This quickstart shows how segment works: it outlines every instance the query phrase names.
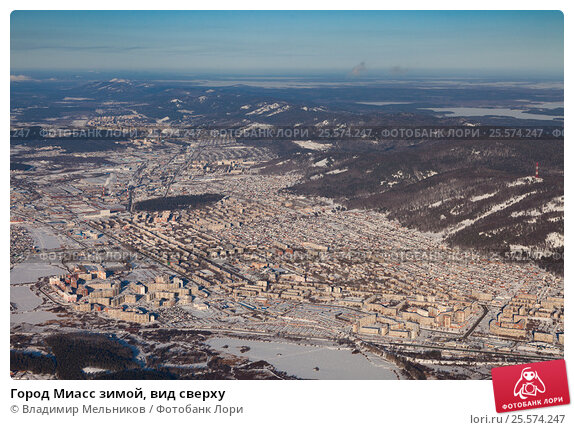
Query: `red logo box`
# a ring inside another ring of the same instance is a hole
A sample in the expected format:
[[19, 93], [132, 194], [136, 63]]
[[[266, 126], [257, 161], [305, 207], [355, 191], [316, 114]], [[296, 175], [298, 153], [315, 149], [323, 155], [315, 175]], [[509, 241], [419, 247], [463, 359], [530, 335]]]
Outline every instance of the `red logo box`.
[[497, 413], [569, 404], [570, 401], [565, 362], [564, 360], [549, 361], [493, 368], [491, 372]]

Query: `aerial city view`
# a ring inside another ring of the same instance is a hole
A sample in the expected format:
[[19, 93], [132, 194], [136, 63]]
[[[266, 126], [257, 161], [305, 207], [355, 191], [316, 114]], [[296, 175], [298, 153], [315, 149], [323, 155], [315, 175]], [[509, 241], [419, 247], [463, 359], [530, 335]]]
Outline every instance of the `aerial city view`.
[[564, 168], [563, 15], [559, 12], [119, 12], [15, 12], [11, 16], [10, 183], [10, 360], [13, 379], [490, 379], [491, 367], [564, 358]]

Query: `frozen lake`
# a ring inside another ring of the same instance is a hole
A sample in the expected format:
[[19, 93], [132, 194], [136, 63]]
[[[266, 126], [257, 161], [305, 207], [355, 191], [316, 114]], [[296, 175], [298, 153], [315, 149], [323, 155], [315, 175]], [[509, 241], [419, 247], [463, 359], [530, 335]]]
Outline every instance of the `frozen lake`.
[[[393, 370], [397, 368], [392, 364], [375, 355], [352, 354], [350, 349], [340, 349], [336, 346], [316, 346], [302, 345], [274, 341], [270, 342], [240, 339], [225, 337], [216, 337], [207, 340], [207, 344], [217, 351], [234, 355], [246, 357], [253, 361], [264, 360], [271, 364], [277, 369], [291, 375], [306, 379], [367, 380], [398, 379]], [[243, 353], [239, 352], [242, 346], [247, 346], [251, 349]], [[229, 348], [223, 348], [226, 344]]]
[[498, 108], [480, 108], [458, 107], [451, 107], [447, 108], [420, 108], [426, 110], [430, 110], [436, 113], [444, 113], [444, 116], [448, 117], [469, 116], [471, 117], [476, 116], [503, 116], [529, 120], [551, 120], [555, 118], [563, 118], [562, 116], [554, 115], [535, 114], [524, 112], [520, 109]]
[[34, 311], [42, 302], [41, 298], [31, 291], [29, 285], [10, 285], [10, 302], [14, 304], [17, 308], [16, 313], [10, 313], [10, 324], [17, 324], [22, 323], [37, 324], [59, 318], [58, 316], [50, 312], [43, 310]]
[[390, 101], [375, 101], [373, 102], [355, 102], [358, 104], [368, 105], [377, 106], [398, 105], [406, 105], [415, 103], [413, 102]]
[[31, 312], [15, 313], [11, 313], [10, 318], [10, 324], [16, 324], [27, 323], [32, 325], [41, 324], [47, 321], [59, 319], [60, 317], [53, 313], [46, 311], [29, 311]]
[[14, 284], [31, 283], [35, 282], [40, 278], [47, 276], [57, 275], [67, 273], [64, 269], [47, 263], [39, 262], [24, 262], [14, 266], [10, 273], [10, 284]]
[[42, 300], [35, 294], [30, 290], [29, 286], [13, 286], [13, 284], [10, 288], [10, 301], [16, 305], [19, 312], [24, 312], [32, 310], [41, 304]]

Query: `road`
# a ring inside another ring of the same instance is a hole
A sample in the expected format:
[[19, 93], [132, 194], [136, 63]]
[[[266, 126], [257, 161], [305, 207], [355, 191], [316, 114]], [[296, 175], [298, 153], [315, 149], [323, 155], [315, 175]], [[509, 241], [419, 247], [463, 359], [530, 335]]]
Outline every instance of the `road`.
[[496, 351], [483, 350], [479, 349], [461, 348], [431, 345], [427, 344], [401, 343], [389, 342], [387, 343], [379, 343], [373, 345], [390, 346], [396, 346], [404, 348], [420, 348], [429, 349], [446, 350], [462, 352], [469, 352], [501, 356], [539, 360], [546, 359], [551, 360], [555, 360], [562, 357], [555, 355], [534, 355], [517, 353]]
[[483, 313], [478, 319], [469, 329], [461, 338], [461, 340], [463, 340], [469, 337], [470, 335], [487, 315], [489, 311], [488, 307], [484, 305], [481, 305], [483, 309]]

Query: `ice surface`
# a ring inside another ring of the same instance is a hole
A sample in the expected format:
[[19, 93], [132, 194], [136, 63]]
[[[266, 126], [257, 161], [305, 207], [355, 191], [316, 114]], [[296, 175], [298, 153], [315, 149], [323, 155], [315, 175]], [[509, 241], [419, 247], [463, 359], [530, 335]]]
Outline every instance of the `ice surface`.
[[[379, 357], [373, 355], [353, 354], [350, 349], [340, 349], [336, 346], [322, 347], [274, 341], [270, 342], [223, 337], [216, 337], [206, 341], [210, 346], [218, 351], [248, 358], [253, 361], [264, 360], [270, 363], [277, 369], [291, 375], [306, 379], [398, 379], [393, 370], [395, 366]], [[247, 346], [251, 349], [243, 353], [239, 352], [242, 346]], [[228, 348], [221, 348], [228, 344]]]

